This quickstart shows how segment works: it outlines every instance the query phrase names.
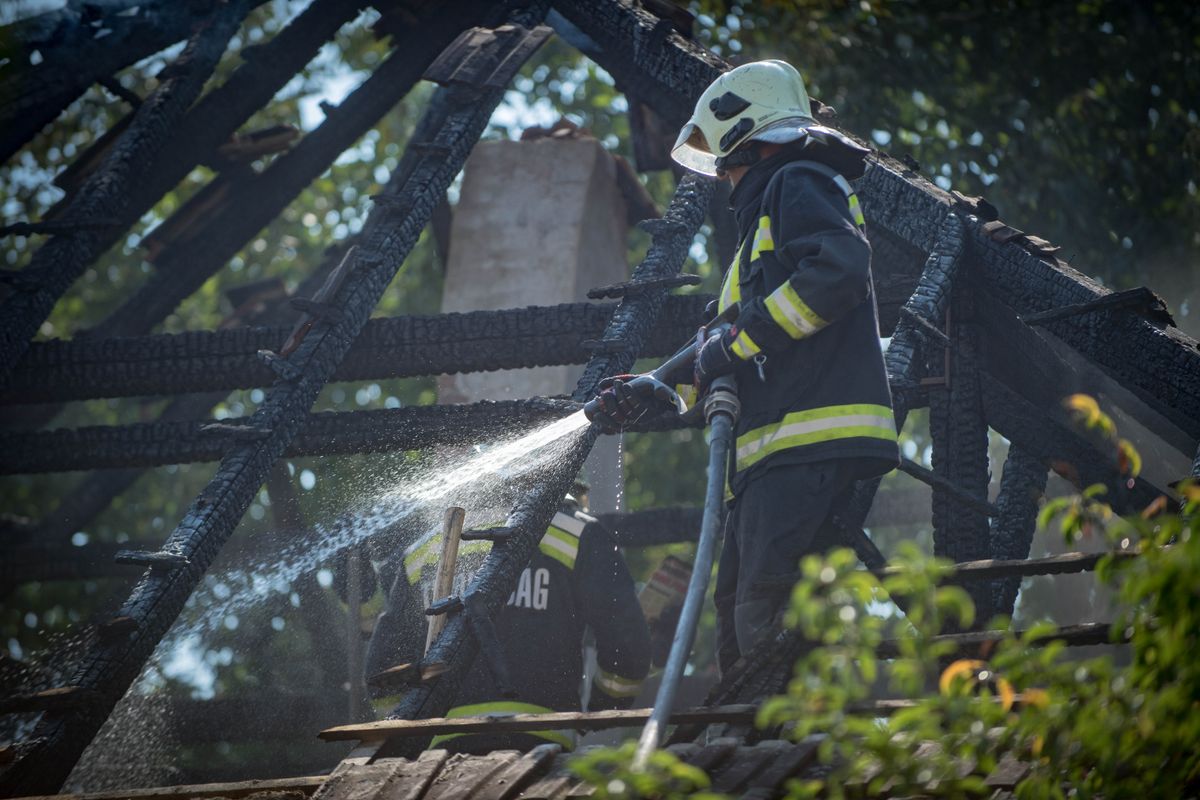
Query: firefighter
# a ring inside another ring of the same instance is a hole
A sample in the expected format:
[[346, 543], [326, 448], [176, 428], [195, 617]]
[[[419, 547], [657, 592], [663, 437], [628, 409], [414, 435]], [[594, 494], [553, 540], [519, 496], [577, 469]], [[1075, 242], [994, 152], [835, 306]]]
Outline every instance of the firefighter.
[[[719, 76], [701, 95], [671, 154], [687, 169], [729, 180], [740, 245], [725, 275], [717, 305], [720, 312], [737, 303], [740, 312], [732, 329], [703, 343], [696, 355], [692, 380], [700, 392], [719, 375], [734, 374], [742, 407], [730, 472], [730, 503], [716, 589], [719, 662], [724, 672], [768, 631], [795, 578], [800, 558], [838, 543], [832, 520], [847, 503], [853, 481], [883, 474], [898, 465], [897, 435], [882, 355], [864, 216], [850, 181], [864, 174], [866, 150], [836, 131], [816, 123], [800, 73], [788, 63], [773, 60], [748, 63]], [[602, 424], [619, 428], [663, 402], [617, 377], [601, 382]]]
[[[589, 710], [628, 708], [650, 667], [650, 640], [632, 578], [610, 532], [586, 512], [586, 484], [577, 482], [572, 494], [567, 495], [504, 607], [494, 621], [516, 698], [502, 698], [482, 656], [476, 659], [461, 686], [456, 705], [446, 715], [453, 717], [500, 713], [531, 713], [582, 710], [585, 632], [589, 629], [595, 644], [597, 668], [587, 695]], [[436, 540], [408, 555], [389, 593], [386, 608], [376, 626], [367, 654], [366, 672], [369, 677], [397, 664], [420, 660], [425, 637], [424, 607], [428, 605], [439, 549]], [[465, 734], [435, 737], [430, 745], [459, 752], [484, 753], [499, 749], [527, 749], [550, 741], [572, 750], [574, 732], [550, 730], [530, 733]], [[459, 559], [479, 556], [471, 548], [490, 548], [490, 542], [462, 542]]]

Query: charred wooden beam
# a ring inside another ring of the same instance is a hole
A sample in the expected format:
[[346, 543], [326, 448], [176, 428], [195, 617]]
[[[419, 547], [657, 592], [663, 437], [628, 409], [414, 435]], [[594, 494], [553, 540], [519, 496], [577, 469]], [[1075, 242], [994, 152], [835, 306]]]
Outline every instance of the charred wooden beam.
[[1063, 318], [1100, 311], [1127, 308], [1132, 309], [1159, 327], [1174, 326], [1175, 322], [1171, 316], [1165, 301], [1145, 286], [1100, 296], [1094, 300], [1035, 313], [1022, 318], [1027, 325], [1040, 325]]
[[690, 115], [695, 100], [712, 81], [729, 67], [721, 59], [673, 30], [665, 31], [659, 27], [659, 18], [637, 5], [585, 0], [557, 0], [554, 7], [598, 46], [590, 49], [589, 55], [611, 74], [622, 91], [636, 96], [649, 104], [674, 130], [678, 130]]
[[[494, 616], [503, 605], [545, 531], [554, 512], [584, 462], [597, 436], [596, 428], [589, 428], [559, 463], [548, 468], [534, 490], [518, 502], [506, 523], [514, 532], [501, 547], [493, 548], [465, 593], [478, 596], [489, 613]], [[426, 661], [446, 666], [439, 676], [411, 689], [388, 717], [395, 719], [426, 718], [443, 714], [451, 706], [459, 685], [477, 653], [478, 644], [461, 614], [451, 619], [427, 655]], [[703, 221], [714, 183], [694, 175], [683, 178], [663, 219], [672, 224], [659, 227], [644, 261], [633, 271], [633, 281], [650, 280], [679, 273], [695, 233]], [[628, 351], [598, 353], [589, 360], [572, 396], [576, 403], [590, 399], [601, 378], [630, 370], [664, 302], [667, 292], [662, 289], [624, 298], [615, 311], [603, 338], [628, 342]]]
[[[1038, 638], [1037, 643], [1060, 642], [1068, 646], [1089, 646], [1124, 643], [1129, 641], [1128, 635], [1119, 630], [1114, 630], [1113, 623], [1085, 623], [1061, 627]], [[932, 643], [952, 645], [954, 653], [967, 653], [978, 650], [982, 646], [999, 642], [1011, 636], [1022, 637], [1026, 631], [1010, 631], [984, 630], [940, 635], [929, 638]], [[877, 650], [877, 655], [882, 658], [901, 657], [902, 652], [897, 640], [885, 640]]]
[[[1040, 326], [1095, 364], [1148, 406], [1194, 438], [1200, 440], [1200, 353], [1196, 341], [1177, 330], [1148, 320], [1136, 309], [1118, 306], [1046, 321]], [[1006, 305], [1022, 317], [1079, 304], [1092, 304], [1110, 295], [1109, 290], [1050, 255], [1024, 237], [995, 239], [981, 220], [968, 218], [965, 223], [973, 260], [973, 277], [984, 294]], [[858, 189], [871, 224], [887, 228], [918, 248], [932, 247], [936, 222], [953, 212], [954, 198], [922, 179], [881, 160], [861, 181]]]
[[[1006, 560], [1024, 559], [1028, 557], [1036, 524], [1040, 498], [1044, 493], [1048, 475], [1048, 462], [1026, 451], [1023, 446], [1014, 444], [1010, 448], [1003, 470], [997, 503], [1001, 515], [991, 523], [992, 558]], [[1021, 579], [1016, 576], [1007, 576], [993, 583], [993, 613], [1009, 616], [1013, 613]]]
[[[991, 557], [992, 549], [990, 539], [988, 489], [990, 478], [988, 454], [988, 427], [984, 417], [980, 392], [978, 341], [981, 334], [975, 319], [972, 298], [961, 281], [953, 292], [951, 314], [948, 318], [948, 336], [954, 347], [930, 347], [927, 370], [930, 375], [943, 371], [941, 384], [929, 387], [933, 472], [942, 481], [933, 487], [932, 522], [935, 555], [959, 562]], [[980, 624], [992, 617], [990, 586], [975, 585], [966, 587], [974, 602]], [[961, 494], [973, 500], [974, 504], [962, 503]]]
[[[138, 622], [138, 629], [117, 645], [101, 642], [84, 656], [71, 684], [96, 690], [102, 699], [88, 708], [44, 715], [15, 762], [7, 766], [0, 778], [0, 793], [7, 795], [44, 793], [56, 790], [184, 606], [186, 600], [231, 533], [272, 468], [299, 429], [304, 416], [362, 328], [378, 300], [417, 241], [434, 208], [463, 164], [504, 93], [501, 89], [478, 90], [468, 87], [455, 87], [455, 98], [435, 139], [440, 150], [423, 155], [403, 180], [389, 182], [367, 221], [353, 268], [334, 301], [345, 312], [338, 322], [319, 320], [288, 360], [300, 371], [296, 381], [278, 381], [249, 423], [270, 432], [257, 441], [237, 443], [224, 457], [213, 479], [194, 502], [162, 548], [189, 558], [189, 567], [167, 573], [146, 572], [121, 610]], [[427, 62], [422, 41], [408, 54], [422, 71]], [[544, 13], [544, 6], [529, 19], [533, 25]]]
[[1107, 488], [1106, 499], [1118, 513], [1126, 513], [1143, 508], [1161, 495], [1162, 491], [1141, 477], [1129, 482], [1118, 469], [1114, 453], [1102, 453], [1078, 435], [1060, 408], [1045, 409], [1034, 405], [990, 374], [982, 372], [981, 379], [984, 412], [988, 425], [1030, 456], [1049, 464], [1080, 489], [1096, 484], [1103, 484]]
[[25, 583], [84, 580], [122, 576], [132, 577], [138, 574], [137, 570], [114, 564], [113, 558], [121, 547], [109, 544], [97, 544], [78, 547], [68, 544], [49, 544], [36, 543], [3, 548], [3, 558], [0, 562], [0, 597], [17, 586]]
[[[328, 109], [325, 121], [260, 173], [251, 173], [233, 182], [224, 202], [199, 223], [186, 239], [155, 258], [156, 272], [91, 332], [98, 338], [145, 335], [224, 265], [278, 215], [340, 155], [389, 112], [420, 78], [424, 68], [463, 27], [481, 18], [479, 7], [468, 4], [463, 15], [434, 14], [409, 26], [401, 37], [393, 40], [393, 53], [339, 105]], [[377, 200], [388, 201], [386, 193]]]
[[[235, 0], [207, 17], [178, 58], [159, 75], [159, 86], [135, 113], [129, 125], [100, 166], [61, 213], [64, 218], [83, 223], [99, 219], [122, 218], [128, 207], [128, 196], [164, 148], [190, 105], [194, 102], [251, 5], [250, 0]], [[104, 233], [93, 229], [83, 229], [68, 235], [55, 236], [40, 247], [21, 274], [35, 282], [17, 289], [0, 307], [0, 385], [4, 385], [12, 369], [59, 298], [103, 250]]]
[[[61, 496], [58, 505], [42, 517], [31, 537], [41, 542], [65, 541], [73, 532], [86, 528], [94, 518], [109, 506], [115, 498], [131, 487], [144, 472], [141, 468], [98, 470], [88, 475]], [[236, 308], [222, 326], [235, 326], [273, 319], [286, 304], [287, 295], [281, 284], [270, 281], [249, 287], [240, 287], [227, 293]], [[200, 394], [191, 394], [174, 398], [159, 415], [159, 422], [185, 421], [203, 418], [226, 397], [226, 392], [207, 392]], [[340, 260], [340, 248], [335, 248], [300, 285], [297, 291], [302, 293], [322, 284], [325, 277]], [[49, 416], [53, 416], [53, 407], [41, 407]]]
[[[177, 184], [199, 163], [220, 170], [237, 163], [224, 155], [226, 148], [244, 139], [234, 133], [252, 114], [270, 101], [281, 87], [314, 56], [322, 44], [331, 38], [341, 25], [353, 18], [363, 4], [357, 1], [322, 0], [313, 3], [268, 42], [242, 48], [239, 53], [243, 61], [224, 83], [206, 94], [192, 107], [152, 167], [131, 192], [126, 213], [101, 248], [111, 246], [168, 191]], [[71, 197], [103, 155], [110, 135], [126, 123], [122, 120], [116, 124], [54, 180]], [[47, 213], [53, 216], [59, 212], [61, 203]]]
[[[145, 2], [106, 3], [98, 9], [105, 15], [98, 21], [93, 16], [97, 9], [93, 4], [67, 4], [64, 8], [25, 20], [5, 28], [6, 40], [14, 45], [6, 71], [10, 76], [0, 83], [0, 162], [6, 161], [91, 85], [188, 36], [196, 26], [214, 11], [214, 3], [197, 0], [181, 3], [168, 0]], [[42, 60], [33, 66], [29, 60], [36, 51]]]
[[[217, 461], [242, 446], [270, 438], [276, 429], [263, 426], [258, 414], [251, 417], [216, 422], [209, 420], [162, 421], [121, 426], [95, 426], [38, 431], [0, 432], [0, 448], [8, 454], [0, 464], [0, 474], [30, 474], [95, 469], [145, 468], [173, 464]], [[286, 457], [351, 455], [427, 449], [462, 441], [464, 436], [498, 436], [514, 426], [536, 424], [564, 416], [579, 407], [570, 401], [537, 398], [515, 401], [486, 401], [465, 405], [445, 405], [344, 412], [318, 412], [298, 417], [295, 435], [282, 452]]]
[[981, 499], [971, 492], [937, 473], [907, 458], [902, 458], [898, 469], [931, 487], [935, 487], [943, 492], [956, 503], [988, 517], [999, 517], [999, 509], [985, 499]]
[[[13, 374], [12, 383], [0, 393], [0, 404], [58, 402], [93, 398], [215, 391], [270, 385], [276, 375], [256, 357], [259, 350], [280, 348], [289, 329], [241, 327], [213, 332], [194, 332], [110, 340], [84, 337], [72, 340], [34, 343]], [[585, 339], [601, 334], [616, 305], [576, 303], [556, 306], [370, 320], [335, 374], [333, 381], [368, 380], [586, 362], [591, 352], [581, 344]], [[646, 343], [643, 356], [670, 355], [703, 321], [703, 312], [710, 295], [689, 295], [669, 298]]]
[[1034, 405], [1052, 412], [1060, 408], [1067, 395], [1082, 393], [1094, 396], [1111, 409], [1127, 415], [1179, 453], [1181, 461], [1192, 454], [1196, 439], [1088, 360], [1050, 334], [1029, 326], [1007, 305], [990, 294], [984, 287], [975, 286], [974, 304], [982, 325], [990, 334], [980, 339], [980, 352], [984, 369]]

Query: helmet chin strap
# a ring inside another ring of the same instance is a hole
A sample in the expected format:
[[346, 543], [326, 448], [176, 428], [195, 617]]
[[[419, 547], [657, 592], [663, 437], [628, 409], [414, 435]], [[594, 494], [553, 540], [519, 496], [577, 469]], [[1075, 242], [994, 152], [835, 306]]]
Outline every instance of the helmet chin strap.
[[718, 157], [715, 161], [715, 167], [720, 177], [731, 167], [750, 166], [758, 162], [761, 158], [760, 148], [757, 142], [750, 142], [724, 157]]

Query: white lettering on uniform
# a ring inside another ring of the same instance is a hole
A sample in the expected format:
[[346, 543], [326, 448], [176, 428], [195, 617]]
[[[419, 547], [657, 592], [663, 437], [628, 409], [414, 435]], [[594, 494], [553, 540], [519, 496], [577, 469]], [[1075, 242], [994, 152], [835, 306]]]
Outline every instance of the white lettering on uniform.
[[548, 596], [550, 575], [548, 569], [544, 568], [538, 568], [534, 576], [534, 584], [533, 607], [536, 610], [546, 610], [548, 603]]
[[528, 566], [521, 574], [517, 588], [509, 597], [506, 605], [522, 608], [530, 608], [534, 610], [547, 610], [548, 604], [550, 574], [547, 568], [540, 568], [534, 571]]

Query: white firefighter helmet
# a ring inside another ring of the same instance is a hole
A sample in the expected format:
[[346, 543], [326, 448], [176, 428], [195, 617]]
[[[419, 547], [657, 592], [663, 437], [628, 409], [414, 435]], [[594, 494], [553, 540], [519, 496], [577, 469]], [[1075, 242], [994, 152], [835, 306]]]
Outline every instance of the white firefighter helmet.
[[686, 168], [707, 175], [717, 175], [719, 164], [741, 145], [751, 140], [785, 143], [803, 139], [812, 129], [823, 133], [832, 131], [816, 123], [812, 115], [810, 101], [800, 73], [788, 63], [778, 60], [764, 60], [743, 65], [721, 75], [706, 89], [697, 102], [692, 116], [682, 129], [671, 154], [673, 159]]

